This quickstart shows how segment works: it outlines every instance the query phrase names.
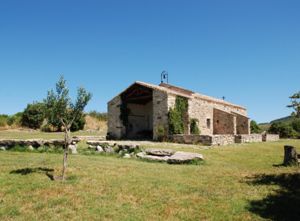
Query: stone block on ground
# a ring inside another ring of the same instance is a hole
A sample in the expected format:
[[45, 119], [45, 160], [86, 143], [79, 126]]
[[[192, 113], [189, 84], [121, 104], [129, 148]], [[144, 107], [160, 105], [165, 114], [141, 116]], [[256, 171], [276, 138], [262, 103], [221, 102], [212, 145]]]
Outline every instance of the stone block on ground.
[[2, 146], [1, 148], [0, 146], [0, 151], [6, 151], [6, 148]]
[[102, 147], [98, 145], [96, 148], [96, 152], [100, 152], [98, 153], [104, 152], [103, 148]]
[[160, 162], [167, 162], [169, 158], [168, 156], [159, 156], [149, 155], [145, 154], [147, 153], [141, 152], [137, 154], [137, 157], [141, 159], [153, 161]]
[[77, 146], [72, 144], [70, 146], [69, 144], [69, 149], [72, 155], [73, 154], [77, 154], [78, 153], [77, 150]]
[[130, 159], [131, 157], [131, 155], [129, 154], [125, 154], [123, 158]]
[[175, 152], [175, 151], [171, 149], [162, 149], [148, 148], [150, 149], [146, 149], [145, 151], [148, 155], [159, 156], [171, 156], [176, 153]]
[[173, 164], [177, 164], [188, 163], [194, 160], [202, 160], [204, 159], [202, 154], [194, 153], [184, 152], [178, 151], [173, 155], [168, 158], [167, 162]]
[[27, 148], [28, 150], [33, 151], [34, 149], [35, 148], [31, 145], [30, 144]]

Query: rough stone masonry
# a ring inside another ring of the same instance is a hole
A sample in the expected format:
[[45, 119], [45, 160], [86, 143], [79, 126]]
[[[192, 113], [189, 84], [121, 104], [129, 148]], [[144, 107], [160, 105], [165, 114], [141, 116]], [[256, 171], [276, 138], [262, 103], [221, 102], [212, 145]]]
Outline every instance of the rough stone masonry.
[[[168, 114], [170, 109], [174, 107], [177, 96], [188, 99], [188, 119], [197, 119], [197, 125], [201, 132], [201, 135], [250, 135], [250, 122], [248, 117], [246, 108], [226, 101], [197, 93], [178, 87], [168, 84], [163, 83], [159, 85], [155, 85], [142, 82], [135, 82], [121, 93], [108, 102], [108, 139], [144, 139], [157, 140], [160, 134], [164, 132], [167, 137], [169, 128], [168, 121]], [[187, 122], [186, 128], [190, 128], [189, 122]], [[189, 129], [186, 135], [189, 135]]]

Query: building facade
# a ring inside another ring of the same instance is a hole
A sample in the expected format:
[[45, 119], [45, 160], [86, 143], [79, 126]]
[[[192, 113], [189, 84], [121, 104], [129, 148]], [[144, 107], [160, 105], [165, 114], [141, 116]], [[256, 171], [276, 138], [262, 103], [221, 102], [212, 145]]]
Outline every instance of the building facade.
[[[189, 119], [196, 119], [197, 123], [202, 135], [218, 135], [229, 134], [233, 135], [242, 134], [250, 134], [250, 122], [248, 117], [246, 108], [228, 102], [223, 100], [204, 95], [172, 85], [163, 83], [159, 85], [155, 85], [142, 82], [135, 82], [124, 91], [108, 102], [108, 138], [113, 139], [150, 139], [157, 140], [160, 133], [164, 132], [168, 135], [169, 123], [168, 117], [170, 109], [175, 107], [176, 97], [186, 98], [188, 102], [188, 109], [187, 113]], [[190, 134], [189, 128], [185, 134]], [[188, 120], [186, 127], [190, 127]]]

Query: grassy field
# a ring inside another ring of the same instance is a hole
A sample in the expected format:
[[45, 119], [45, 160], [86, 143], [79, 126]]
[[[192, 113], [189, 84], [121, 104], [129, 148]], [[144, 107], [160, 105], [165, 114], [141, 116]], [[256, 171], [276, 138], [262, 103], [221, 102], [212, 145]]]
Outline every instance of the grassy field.
[[290, 144], [300, 148], [300, 141], [292, 140], [283, 140], [279, 142], [237, 145], [201, 150], [185, 148], [185, 150], [202, 153], [206, 159], [204, 165], [172, 165], [146, 162], [133, 159], [124, 159], [113, 156], [91, 155], [70, 155], [69, 180], [63, 183], [49, 179], [51, 175], [60, 173], [62, 154], [18, 152], [6, 151], [0, 153], [0, 220], [300, 220], [300, 214], [298, 206], [300, 202], [300, 180], [298, 167], [280, 167], [283, 159], [283, 145]]

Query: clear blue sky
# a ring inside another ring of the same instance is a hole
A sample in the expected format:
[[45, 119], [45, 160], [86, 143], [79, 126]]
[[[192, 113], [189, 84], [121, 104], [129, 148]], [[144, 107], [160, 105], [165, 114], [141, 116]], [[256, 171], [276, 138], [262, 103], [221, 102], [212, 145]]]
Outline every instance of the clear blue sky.
[[293, 0], [235, 0], [212, 0], [182, 1], [170, 0], [104, 1], [26, 0], [0, 0], [0, 113], [11, 114], [23, 110], [27, 103], [44, 99], [47, 90], [52, 88], [62, 73], [67, 80], [71, 90], [75, 91], [77, 86], [83, 86], [93, 93], [93, 98], [86, 110], [106, 111], [106, 104], [111, 98], [136, 80], [159, 84], [161, 71], [166, 70], [170, 73], [170, 83], [216, 97], [226, 96], [227, 100], [247, 107], [251, 118], [263, 122], [288, 115], [292, 111], [285, 107], [289, 102], [288, 96], [300, 89], [300, 0]]

